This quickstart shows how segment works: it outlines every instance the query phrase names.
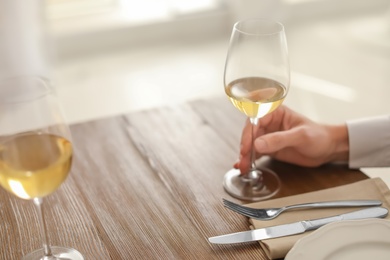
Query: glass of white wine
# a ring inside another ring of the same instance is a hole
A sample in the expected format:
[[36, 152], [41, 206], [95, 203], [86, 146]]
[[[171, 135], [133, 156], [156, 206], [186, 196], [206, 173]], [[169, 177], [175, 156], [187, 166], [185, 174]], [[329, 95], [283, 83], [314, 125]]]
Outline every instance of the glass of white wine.
[[43, 248], [23, 256], [24, 260], [44, 260], [67, 259], [80, 260], [84, 258], [77, 250], [65, 247], [50, 246], [42, 206], [43, 198], [52, 193], [64, 182], [71, 168], [73, 150], [72, 147], [70, 131], [63, 118], [60, 106], [47, 80], [32, 76], [23, 76], [19, 77], [7, 78], [0, 81], [0, 183], [6, 190], [20, 198], [34, 201], [37, 209], [43, 243]]
[[270, 198], [280, 190], [281, 184], [280, 180], [276, 173], [269, 169], [263, 168], [259, 169], [255, 164], [256, 153], [253, 147], [253, 143], [258, 126], [259, 119], [270, 113], [279, 107], [285, 99], [289, 88], [290, 73], [286, 38], [284, 28], [281, 23], [264, 19], [250, 19], [235, 23], [230, 40], [224, 71], [224, 82], [225, 92], [234, 106], [248, 117], [252, 126], [251, 159], [251, 167], [248, 172], [242, 173], [236, 169], [229, 170], [224, 177], [224, 188], [231, 195], [239, 199], [250, 201], [258, 201]]

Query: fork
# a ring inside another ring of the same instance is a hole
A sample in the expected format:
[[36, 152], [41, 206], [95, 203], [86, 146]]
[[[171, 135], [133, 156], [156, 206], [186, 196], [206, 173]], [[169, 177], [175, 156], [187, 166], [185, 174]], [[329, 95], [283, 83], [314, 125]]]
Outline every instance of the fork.
[[379, 206], [383, 203], [378, 200], [348, 200], [336, 201], [318, 202], [299, 204], [292, 205], [286, 206], [279, 208], [266, 208], [260, 209], [252, 208], [237, 204], [223, 198], [223, 202], [225, 207], [242, 215], [252, 218], [260, 220], [270, 220], [275, 218], [285, 211], [295, 209], [321, 208], [336, 207], [351, 207], [374, 206]]

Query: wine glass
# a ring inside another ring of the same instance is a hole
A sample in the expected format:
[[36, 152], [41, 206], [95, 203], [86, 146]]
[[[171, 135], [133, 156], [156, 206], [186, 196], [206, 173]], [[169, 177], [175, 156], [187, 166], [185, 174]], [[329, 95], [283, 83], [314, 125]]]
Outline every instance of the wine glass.
[[234, 106], [248, 117], [252, 126], [251, 159], [251, 169], [245, 174], [236, 169], [229, 170], [224, 177], [224, 188], [230, 195], [239, 199], [250, 201], [258, 201], [270, 198], [280, 190], [281, 184], [280, 180], [276, 173], [266, 168], [258, 169], [255, 162], [256, 154], [253, 145], [259, 119], [273, 111], [280, 106], [285, 98], [289, 88], [290, 74], [286, 39], [283, 24], [264, 19], [250, 19], [235, 23], [230, 40], [224, 71], [224, 82], [225, 92]]
[[37, 209], [43, 243], [43, 248], [28, 254], [22, 258], [26, 260], [39, 260], [71, 259], [78, 260], [84, 259], [82, 255], [74, 249], [65, 247], [50, 246], [43, 211], [43, 198], [52, 193], [65, 181], [71, 167], [73, 153], [70, 132], [62, 116], [59, 104], [47, 80], [32, 76], [21, 76], [0, 80], [0, 182], [1, 186], [18, 197], [33, 201]]

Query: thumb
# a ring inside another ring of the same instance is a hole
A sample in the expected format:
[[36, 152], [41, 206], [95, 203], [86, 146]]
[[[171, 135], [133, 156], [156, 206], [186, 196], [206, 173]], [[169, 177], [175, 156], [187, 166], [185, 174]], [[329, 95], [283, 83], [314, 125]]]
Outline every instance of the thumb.
[[260, 137], [255, 140], [254, 146], [257, 152], [261, 154], [270, 154], [276, 152], [285, 148], [293, 146], [300, 142], [302, 138], [298, 131], [294, 130], [290, 130], [277, 132], [266, 134]]

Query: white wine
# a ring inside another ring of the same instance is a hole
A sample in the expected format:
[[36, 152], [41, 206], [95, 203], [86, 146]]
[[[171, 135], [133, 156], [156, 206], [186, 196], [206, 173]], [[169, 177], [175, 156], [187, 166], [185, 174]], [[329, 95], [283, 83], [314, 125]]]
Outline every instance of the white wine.
[[287, 89], [283, 84], [271, 79], [259, 77], [249, 77], [247, 78], [241, 78], [233, 81], [225, 87], [225, 91], [230, 100], [237, 109], [246, 115], [251, 118], [260, 118], [272, 112], [282, 104], [287, 93]]
[[55, 191], [66, 178], [71, 167], [72, 155], [72, 146], [69, 141], [61, 137], [49, 134], [26, 133], [14, 136], [6, 140], [0, 144], [0, 184], [7, 190], [19, 197], [25, 199], [31, 199], [45, 196]]

